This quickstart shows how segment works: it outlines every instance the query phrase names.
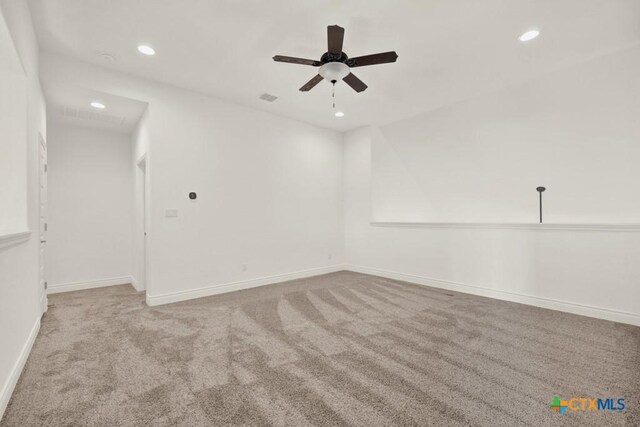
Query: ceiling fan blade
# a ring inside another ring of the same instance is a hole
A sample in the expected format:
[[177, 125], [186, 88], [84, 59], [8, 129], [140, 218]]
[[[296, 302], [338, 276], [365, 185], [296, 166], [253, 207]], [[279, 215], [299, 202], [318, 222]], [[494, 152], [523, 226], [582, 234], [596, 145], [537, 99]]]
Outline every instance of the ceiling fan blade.
[[397, 60], [398, 56], [395, 51], [374, 54], [352, 58], [350, 58], [346, 63], [350, 68], [356, 67], [372, 65], [395, 62]]
[[343, 78], [343, 81], [349, 85], [351, 87], [357, 92], [361, 92], [365, 90], [368, 86], [353, 74], [349, 73], [346, 77]]
[[328, 44], [328, 52], [335, 54], [341, 54], [343, 45], [344, 33], [345, 29], [337, 25], [327, 26]]
[[315, 76], [298, 90], [305, 92], [309, 91], [311, 89], [316, 86], [319, 82], [323, 80], [322, 76], [318, 74], [318, 75]]
[[277, 55], [273, 57], [273, 61], [280, 62], [289, 63], [303, 65], [318, 66], [322, 65], [321, 62], [313, 60], [286, 56]]

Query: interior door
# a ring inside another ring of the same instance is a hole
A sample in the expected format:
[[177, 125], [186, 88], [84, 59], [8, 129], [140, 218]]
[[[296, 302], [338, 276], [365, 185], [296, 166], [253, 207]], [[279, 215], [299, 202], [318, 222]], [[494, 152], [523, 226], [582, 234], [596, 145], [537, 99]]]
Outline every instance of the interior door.
[[48, 190], [47, 177], [48, 170], [47, 161], [47, 149], [46, 142], [43, 137], [39, 134], [39, 242], [39, 289], [40, 299], [42, 303], [42, 313], [46, 312], [48, 304], [46, 289], [47, 289], [47, 278], [45, 265], [47, 237], [48, 226], [47, 221], [47, 188]]

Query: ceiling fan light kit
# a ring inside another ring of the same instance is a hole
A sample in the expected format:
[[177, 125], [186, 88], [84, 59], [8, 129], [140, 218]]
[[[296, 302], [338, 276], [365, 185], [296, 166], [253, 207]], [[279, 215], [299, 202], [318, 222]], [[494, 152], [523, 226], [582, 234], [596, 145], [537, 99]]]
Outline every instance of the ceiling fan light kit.
[[327, 80], [333, 83], [344, 79], [350, 72], [349, 67], [345, 64], [341, 62], [330, 62], [321, 66], [318, 74]]
[[313, 88], [321, 81], [325, 79], [335, 85], [336, 82], [342, 80], [357, 92], [362, 92], [369, 87], [350, 71], [351, 68], [394, 62], [397, 60], [398, 56], [395, 51], [350, 58], [342, 51], [344, 36], [344, 28], [337, 25], [327, 26], [328, 44], [328, 51], [323, 54], [319, 61], [314, 60], [277, 55], [273, 57], [274, 61], [318, 67], [320, 67], [317, 75], [299, 89], [301, 92], [306, 92]]

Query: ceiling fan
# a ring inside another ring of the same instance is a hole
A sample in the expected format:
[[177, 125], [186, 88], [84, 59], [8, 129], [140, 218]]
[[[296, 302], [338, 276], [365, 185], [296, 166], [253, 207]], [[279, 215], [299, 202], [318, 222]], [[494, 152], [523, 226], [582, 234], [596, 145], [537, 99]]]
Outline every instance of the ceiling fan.
[[319, 61], [315, 60], [299, 58], [277, 55], [273, 57], [273, 61], [320, 67], [318, 74], [305, 84], [299, 90], [303, 92], [307, 92], [318, 84], [321, 80], [325, 79], [334, 84], [341, 79], [357, 92], [363, 92], [368, 86], [352, 73], [350, 71], [351, 68], [394, 62], [399, 58], [395, 51], [374, 54], [351, 58], [349, 58], [342, 50], [345, 29], [337, 25], [327, 26], [328, 42], [328, 51], [323, 54]]

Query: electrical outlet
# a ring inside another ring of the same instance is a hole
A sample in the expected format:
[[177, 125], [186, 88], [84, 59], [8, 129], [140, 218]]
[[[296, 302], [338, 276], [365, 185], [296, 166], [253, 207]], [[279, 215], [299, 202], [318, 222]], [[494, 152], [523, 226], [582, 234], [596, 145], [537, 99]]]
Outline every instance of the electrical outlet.
[[332, 258], [332, 254], [328, 254], [328, 260], [331, 260]]
[[247, 264], [242, 264], [241, 268], [243, 272], [246, 272], [247, 270]]

